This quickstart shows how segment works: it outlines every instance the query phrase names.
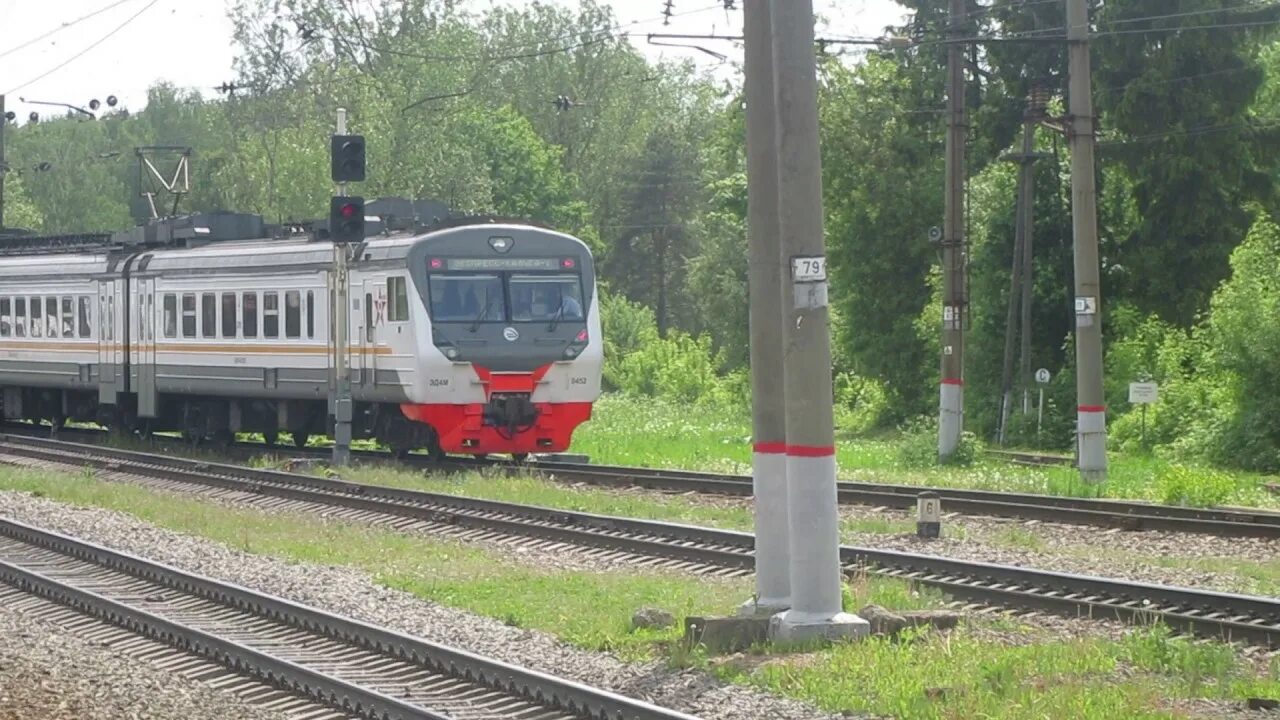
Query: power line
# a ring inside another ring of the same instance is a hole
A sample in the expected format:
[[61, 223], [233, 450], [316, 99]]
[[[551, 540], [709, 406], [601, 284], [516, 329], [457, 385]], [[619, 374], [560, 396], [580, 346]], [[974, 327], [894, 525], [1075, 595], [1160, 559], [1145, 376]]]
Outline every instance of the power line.
[[81, 22], [92, 18], [126, 3], [136, 0], [117, 0], [101, 8], [73, 20], [64, 23], [38, 36], [7, 50], [0, 52], [0, 59], [31, 46], [53, 35], [76, 25]]
[[159, 0], [152, 0], [150, 2], [109, 32], [85, 48], [51, 69], [9, 90], [4, 94], [10, 94], [50, 75], [83, 56], [113, 36], [137, 18], [159, 2]]
[[1280, 3], [1266, 3], [1255, 5], [1246, 5], [1223, 8], [1204, 9], [1164, 15], [1116, 19], [1107, 21], [1107, 25], [1117, 25], [1180, 18], [1218, 13], [1232, 13], [1241, 11], [1254, 12], [1280, 8]]

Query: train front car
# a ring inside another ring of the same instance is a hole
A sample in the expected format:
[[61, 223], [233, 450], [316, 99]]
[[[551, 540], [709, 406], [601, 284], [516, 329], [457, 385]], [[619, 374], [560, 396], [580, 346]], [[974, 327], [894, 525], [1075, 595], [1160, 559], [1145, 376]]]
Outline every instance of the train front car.
[[519, 458], [531, 453], [563, 452], [569, 448], [574, 430], [591, 416], [592, 404], [600, 394], [603, 348], [594, 267], [588, 246], [572, 236], [522, 224], [473, 224], [434, 231], [414, 244], [407, 259], [419, 302], [428, 310], [429, 328], [420, 337], [415, 401], [401, 406], [406, 417], [432, 426], [442, 452], [471, 454], [508, 453]]

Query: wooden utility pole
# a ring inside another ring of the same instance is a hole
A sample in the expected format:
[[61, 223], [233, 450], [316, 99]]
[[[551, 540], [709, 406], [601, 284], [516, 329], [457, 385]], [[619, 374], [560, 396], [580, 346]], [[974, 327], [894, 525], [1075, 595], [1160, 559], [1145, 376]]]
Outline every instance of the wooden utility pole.
[[1078, 413], [1078, 464], [1082, 478], [1087, 482], [1103, 482], [1107, 476], [1105, 401], [1103, 381], [1102, 325], [1094, 152], [1096, 142], [1093, 103], [1091, 95], [1091, 72], [1087, 0], [1065, 0], [1069, 51], [1069, 87], [1068, 138], [1071, 150], [1071, 161], [1076, 331], [1075, 335]]
[[939, 460], [946, 461], [954, 454], [959, 444], [963, 429], [964, 328], [967, 311], [966, 265], [967, 261], [966, 240], [964, 235], [965, 153], [967, 126], [965, 91], [964, 45], [957, 41], [962, 34], [967, 18], [967, 0], [950, 0], [949, 35], [953, 41], [948, 50], [948, 122], [945, 165], [946, 179], [944, 227], [942, 236], [943, 310], [941, 345], [940, 406], [939, 419]]

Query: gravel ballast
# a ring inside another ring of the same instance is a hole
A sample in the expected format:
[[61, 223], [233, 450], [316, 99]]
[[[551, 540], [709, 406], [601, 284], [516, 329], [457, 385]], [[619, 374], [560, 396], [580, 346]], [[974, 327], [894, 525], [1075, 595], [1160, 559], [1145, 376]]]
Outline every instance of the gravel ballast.
[[156, 560], [192, 572], [235, 583], [349, 617], [666, 706], [710, 720], [815, 720], [833, 717], [804, 704], [738, 686], [722, 684], [699, 670], [672, 670], [659, 663], [629, 664], [609, 655], [571, 647], [544, 633], [511, 627], [500, 621], [426, 602], [405, 593], [379, 586], [363, 573], [345, 568], [286, 562], [236, 551], [214, 542], [158, 528], [121, 513], [94, 508], [77, 508], [21, 493], [0, 491], [0, 509], [9, 518]]
[[137, 718], [160, 720], [285, 720], [286, 715], [254, 707], [231, 693], [214, 690], [205, 684], [157, 669], [151, 664], [84, 640], [56, 624], [24, 613], [0, 607], [0, 720], [129, 720]]

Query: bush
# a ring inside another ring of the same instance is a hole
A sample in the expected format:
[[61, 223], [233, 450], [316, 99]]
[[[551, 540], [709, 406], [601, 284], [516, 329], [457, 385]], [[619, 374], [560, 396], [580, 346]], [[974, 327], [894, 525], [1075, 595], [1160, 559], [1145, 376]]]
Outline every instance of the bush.
[[898, 454], [898, 463], [906, 468], [921, 469], [939, 466], [941, 464], [952, 466], [970, 466], [975, 462], [980, 451], [980, 443], [972, 432], [964, 432], [954, 454], [944, 463], [940, 463], [938, 455], [938, 426], [936, 418], [928, 417], [921, 417], [907, 423], [902, 429], [903, 437]]
[[1198, 507], [1209, 507], [1219, 505], [1228, 500], [1236, 491], [1236, 484], [1230, 475], [1219, 471], [1207, 469], [1194, 469], [1181, 465], [1171, 465], [1160, 472], [1156, 478], [1158, 497], [1164, 504]]

